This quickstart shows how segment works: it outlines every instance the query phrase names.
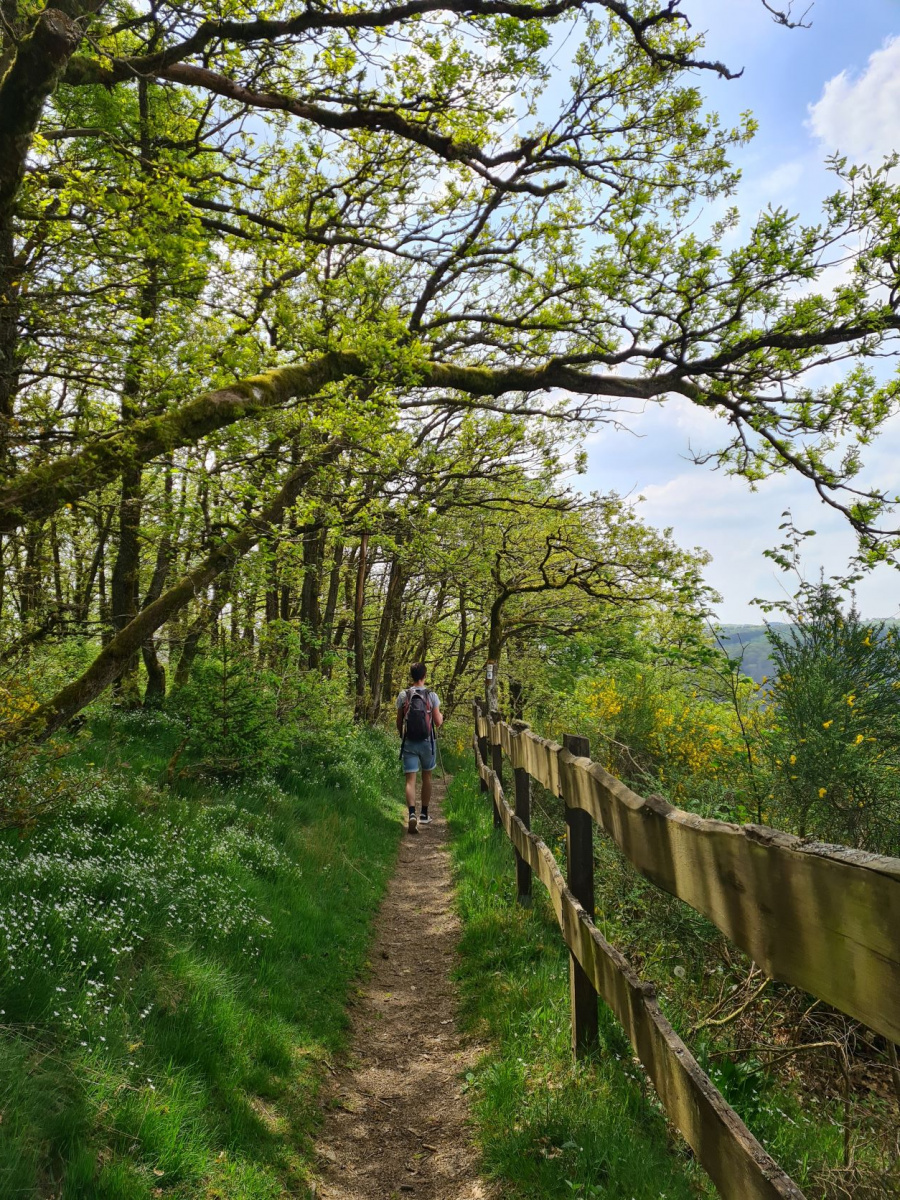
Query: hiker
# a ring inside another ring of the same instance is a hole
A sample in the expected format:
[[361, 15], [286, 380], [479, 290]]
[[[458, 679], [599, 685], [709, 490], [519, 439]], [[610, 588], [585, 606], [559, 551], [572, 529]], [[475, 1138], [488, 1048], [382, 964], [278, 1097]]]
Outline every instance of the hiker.
[[[442, 725], [443, 719], [437, 694], [425, 686], [426, 668], [423, 663], [413, 663], [410, 668], [410, 684], [397, 696], [397, 730], [401, 737], [400, 754], [406, 781], [405, 787], [408, 810], [408, 833], [417, 833], [418, 826], [430, 824], [429, 806], [436, 755], [435, 731]], [[416, 775], [421, 767], [422, 775], [420, 816], [416, 817]]]

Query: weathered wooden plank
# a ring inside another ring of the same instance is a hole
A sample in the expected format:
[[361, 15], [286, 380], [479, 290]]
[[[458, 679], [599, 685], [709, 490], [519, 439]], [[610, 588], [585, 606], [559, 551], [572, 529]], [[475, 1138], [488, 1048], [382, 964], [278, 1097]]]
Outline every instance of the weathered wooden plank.
[[505, 830], [521, 856], [529, 862], [547, 888], [566, 943], [624, 1027], [673, 1124], [679, 1128], [725, 1200], [804, 1200], [802, 1193], [765, 1150], [721, 1096], [662, 1013], [650, 985], [642, 984], [626, 959], [605, 940], [565, 883], [550, 849], [523, 825], [509, 806], [494, 772], [479, 764], [498, 807]]
[[[487, 757], [486, 724], [482, 715], [479, 703], [477, 699], [473, 701], [473, 707], [475, 731], [474, 735], [475, 741], [476, 765], [480, 757], [482, 761]], [[480, 787], [482, 792], [487, 792], [487, 784], [484, 778], [480, 777]]]
[[[489, 712], [488, 716], [490, 732], [491, 752], [491, 765], [499, 781], [500, 789], [504, 790], [503, 767], [503, 751], [500, 740], [500, 733], [503, 722], [497, 712]], [[495, 803], [494, 812], [494, 828], [500, 828], [502, 823], [499, 811]]]
[[642, 798], [590, 759], [575, 757], [557, 745], [525, 731], [511, 742], [519, 763], [556, 795], [565, 795], [567, 803], [590, 813], [642, 875], [703, 913], [770, 976], [801, 988], [863, 1022], [895, 1042], [900, 1042], [900, 860], [842, 848], [805, 843], [793, 836], [759, 826], [742, 826], [702, 818], [675, 808], [658, 797]]
[[476, 732], [477, 736], [487, 738], [489, 734], [488, 721], [481, 708], [480, 703], [476, 700], [474, 703]]

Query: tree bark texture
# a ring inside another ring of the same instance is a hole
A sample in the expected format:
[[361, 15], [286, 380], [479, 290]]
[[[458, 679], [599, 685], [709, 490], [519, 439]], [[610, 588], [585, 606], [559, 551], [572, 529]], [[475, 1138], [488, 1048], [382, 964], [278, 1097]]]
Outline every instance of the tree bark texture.
[[11, 64], [0, 82], [0, 229], [4, 229], [11, 218], [17, 194], [24, 177], [26, 160], [33, 136], [47, 100], [52, 93], [81, 39], [81, 30], [76, 21], [58, 9], [48, 8], [38, 15], [30, 31], [20, 43]]
[[373, 724], [379, 717], [383, 698], [382, 675], [392, 631], [397, 623], [405, 584], [404, 571], [399, 554], [395, 553], [391, 560], [383, 608], [371, 660], [369, 674], [369, 719]]

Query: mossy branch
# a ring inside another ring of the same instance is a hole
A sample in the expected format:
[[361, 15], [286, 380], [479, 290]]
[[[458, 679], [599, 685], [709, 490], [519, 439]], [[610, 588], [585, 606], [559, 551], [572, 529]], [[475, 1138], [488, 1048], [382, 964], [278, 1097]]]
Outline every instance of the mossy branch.
[[0, 532], [7, 532], [31, 520], [44, 518], [118, 477], [126, 467], [199, 442], [208, 434], [297, 398], [314, 395], [330, 382], [362, 370], [362, 363], [351, 355], [326, 354], [306, 364], [271, 371], [200, 396], [179, 408], [158, 416], [138, 420], [97, 440], [78, 453], [31, 470], [0, 491]]

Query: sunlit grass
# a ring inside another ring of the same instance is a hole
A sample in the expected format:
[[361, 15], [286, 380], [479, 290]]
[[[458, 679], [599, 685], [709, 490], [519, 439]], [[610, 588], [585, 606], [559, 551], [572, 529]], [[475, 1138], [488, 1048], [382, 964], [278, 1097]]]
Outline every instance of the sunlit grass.
[[358, 730], [307, 748], [282, 775], [227, 789], [195, 783], [174, 794], [158, 785], [176, 738], [160, 717], [107, 728], [67, 763], [70, 801], [23, 839], [8, 833], [0, 849], [0, 1196], [135, 1200], [159, 1196], [254, 1200], [305, 1192], [323, 1063], [342, 1045], [348, 987], [364, 961], [369, 925], [393, 863], [400, 829], [396, 765], [387, 743], [376, 734]]

